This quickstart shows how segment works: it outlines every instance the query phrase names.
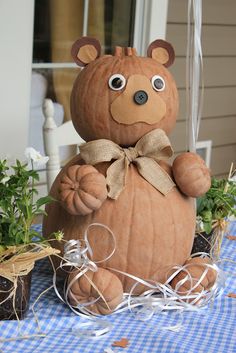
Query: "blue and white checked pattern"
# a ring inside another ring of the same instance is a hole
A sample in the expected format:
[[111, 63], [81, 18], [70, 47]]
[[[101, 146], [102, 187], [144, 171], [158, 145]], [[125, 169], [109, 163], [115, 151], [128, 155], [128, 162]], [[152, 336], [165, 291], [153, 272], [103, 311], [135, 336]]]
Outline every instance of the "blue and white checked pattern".
[[[45, 338], [33, 338], [25, 340], [17, 340], [4, 343], [0, 343], [0, 352], [9, 353], [52, 353], [103, 353], [105, 349], [110, 348], [116, 353], [120, 352], [127, 353], [210, 353], [227, 353], [236, 352], [236, 299], [227, 297], [228, 293], [232, 292], [236, 293], [236, 278], [235, 263], [228, 261], [224, 261], [221, 266], [227, 274], [226, 286], [223, 294], [217, 298], [212, 306], [197, 312], [185, 312], [181, 315], [174, 312], [162, 313], [145, 322], [139, 321], [130, 313], [114, 314], [104, 318], [112, 323], [112, 331], [103, 337], [91, 339], [78, 337], [71, 332], [73, 326], [86, 321], [71, 312], [65, 305], [61, 303], [55, 294], [53, 289], [44, 294], [35, 307], [42, 332], [47, 334]], [[31, 303], [33, 303], [40, 293], [52, 284], [52, 277], [49, 269], [50, 265], [44, 260], [37, 264], [34, 271], [32, 280]], [[18, 335], [19, 330], [17, 321], [0, 321], [0, 338], [6, 338]], [[31, 309], [25, 319], [21, 323], [21, 334], [30, 335], [38, 333], [36, 323]], [[221, 258], [236, 261], [236, 242], [224, 239]], [[129, 340], [129, 344], [127, 348], [112, 347], [112, 343], [116, 340], [120, 340], [123, 336]], [[163, 328], [176, 325], [182, 323], [180, 331], [175, 332]], [[236, 234], [236, 222], [231, 223], [231, 234]]]

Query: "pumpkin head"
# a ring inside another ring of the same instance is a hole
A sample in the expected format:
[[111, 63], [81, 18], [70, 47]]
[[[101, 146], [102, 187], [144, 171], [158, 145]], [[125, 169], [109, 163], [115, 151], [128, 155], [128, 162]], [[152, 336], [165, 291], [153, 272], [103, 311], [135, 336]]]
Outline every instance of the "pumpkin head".
[[170, 44], [162, 40], [157, 40], [151, 43], [147, 51], [147, 57], [140, 57], [136, 55], [135, 49], [117, 47], [114, 56], [108, 55], [100, 56], [101, 48], [100, 43], [92, 38], [84, 37], [73, 44], [72, 55], [76, 63], [83, 68], [76, 80], [73, 87], [71, 97], [71, 110], [73, 123], [80, 136], [87, 141], [104, 138], [109, 139], [122, 146], [130, 146], [136, 143], [143, 135], [156, 128], [161, 128], [168, 134], [174, 126], [178, 109], [178, 96], [175, 82], [167, 68], [174, 62], [174, 51]]

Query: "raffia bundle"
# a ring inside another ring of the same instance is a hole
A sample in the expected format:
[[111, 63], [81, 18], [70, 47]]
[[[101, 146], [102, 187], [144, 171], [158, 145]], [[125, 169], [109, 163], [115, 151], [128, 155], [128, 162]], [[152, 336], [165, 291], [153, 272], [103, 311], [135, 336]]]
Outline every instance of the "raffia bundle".
[[50, 245], [46, 244], [30, 243], [32, 244], [23, 245], [8, 247], [7, 249], [0, 253], [0, 276], [4, 277], [14, 283], [16, 277], [21, 276], [27, 275], [34, 267], [35, 261], [52, 255], [58, 254], [60, 251], [51, 247]]
[[211, 250], [210, 251], [211, 257], [215, 259], [215, 260], [219, 260], [221, 248], [222, 240], [223, 242], [223, 237], [227, 229], [228, 223], [228, 222], [223, 219], [218, 220], [214, 221], [212, 226], [213, 230], [212, 238], [211, 236], [210, 246]]

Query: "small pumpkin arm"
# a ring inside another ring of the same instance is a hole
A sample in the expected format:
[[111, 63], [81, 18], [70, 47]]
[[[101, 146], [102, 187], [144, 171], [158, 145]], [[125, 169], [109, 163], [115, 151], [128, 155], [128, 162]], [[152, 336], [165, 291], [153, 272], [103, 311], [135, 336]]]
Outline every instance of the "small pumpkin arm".
[[91, 213], [94, 211], [99, 209], [107, 197], [107, 193], [106, 182], [105, 177], [100, 173], [93, 167], [89, 165], [75, 165], [68, 168], [64, 173], [61, 178], [58, 189], [59, 195], [59, 199], [63, 207], [72, 215], [86, 215]]
[[201, 196], [206, 193], [209, 189], [211, 185], [211, 179], [209, 170], [205, 164], [205, 163], [201, 157], [194, 153], [188, 152], [179, 155], [174, 161], [172, 169], [175, 181], [181, 191], [186, 195], [192, 197], [197, 197]]

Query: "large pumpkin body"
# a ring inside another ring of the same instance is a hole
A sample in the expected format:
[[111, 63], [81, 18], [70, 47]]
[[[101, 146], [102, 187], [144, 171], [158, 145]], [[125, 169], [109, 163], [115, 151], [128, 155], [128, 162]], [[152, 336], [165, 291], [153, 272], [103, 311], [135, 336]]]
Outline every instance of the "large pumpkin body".
[[[152, 279], [164, 282], [169, 269], [175, 265], [184, 263], [189, 256], [192, 248], [195, 223], [193, 200], [185, 196], [176, 188], [164, 196], [139, 175], [135, 166], [130, 165], [125, 188], [117, 200], [107, 199], [99, 210], [87, 216], [74, 216], [67, 213], [61, 205], [57, 202], [50, 205], [47, 210], [49, 217], [44, 220], [44, 233], [49, 234], [60, 229], [64, 230], [65, 240], [82, 238], [89, 224], [96, 222], [106, 225], [113, 231], [116, 239], [116, 250], [114, 254], [108, 261], [100, 263], [99, 266], [125, 272], [144, 279]], [[98, 227], [94, 227], [89, 230], [89, 240], [93, 253], [94, 261], [105, 259], [112, 251], [114, 244], [113, 239], [105, 229]], [[124, 291], [128, 291], [134, 282], [127, 277], [116, 273], [123, 283]], [[51, 192], [55, 198], [60, 197], [57, 193], [60, 173]], [[105, 174], [106, 165], [99, 165], [98, 170]], [[69, 165], [78, 164], [78, 156]]]

